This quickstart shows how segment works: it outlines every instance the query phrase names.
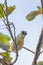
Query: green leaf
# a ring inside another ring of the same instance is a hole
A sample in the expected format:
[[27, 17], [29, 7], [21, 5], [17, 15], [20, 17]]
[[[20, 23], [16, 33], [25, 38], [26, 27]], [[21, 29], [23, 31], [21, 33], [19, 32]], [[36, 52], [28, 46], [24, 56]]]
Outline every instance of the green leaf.
[[8, 52], [1, 52], [0, 55], [3, 56], [4, 60], [8, 62], [11, 60], [10, 53]]
[[43, 65], [43, 61], [40, 61], [36, 64], [39, 65]]
[[9, 49], [10, 45], [10, 41], [9, 43], [10, 39], [11, 41], [10, 37], [2, 33], [0, 33], [0, 48], [5, 49], [7, 49], [7, 46]]
[[26, 17], [26, 18], [28, 21], [32, 21], [39, 13], [38, 11], [31, 11]]
[[28, 21], [32, 21], [37, 15], [42, 14], [42, 10], [40, 6], [37, 6], [38, 10], [32, 11], [26, 16], [26, 18]]
[[5, 16], [4, 12], [3, 12], [1, 7], [5, 8], [4, 7], [4, 5], [0, 3], [0, 18], [4, 17]]
[[[5, 15], [5, 13], [3, 12], [6, 12], [6, 5], [1, 3], [0, 4], [0, 18], [4, 17]], [[8, 11], [8, 15], [10, 15], [15, 9], [16, 8], [15, 5], [9, 7], [7, 6]], [[3, 10], [4, 10], [4, 11], [3, 11]]]
[[8, 7], [8, 15], [10, 15], [15, 9], [16, 8], [14, 4], [13, 6]]
[[12, 39], [8, 36], [0, 32], [0, 36], [3, 37], [4, 37], [8, 40], [10, 40]]

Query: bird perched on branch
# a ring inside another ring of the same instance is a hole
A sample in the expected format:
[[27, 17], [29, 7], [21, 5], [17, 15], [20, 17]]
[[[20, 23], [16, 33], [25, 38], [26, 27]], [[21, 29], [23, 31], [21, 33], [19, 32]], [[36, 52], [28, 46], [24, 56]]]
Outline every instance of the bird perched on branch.
[[[24, 39], [27, 34], [27, 32], [25, 31], [20, 31], [22, 32], [18, 34], [16, 38], [17, 49], [18, 51], [23, 47], [24, 43]], [[15, 52], [16, 52], [16, 49], [15, 42], [12, 42], [9, 50]]]

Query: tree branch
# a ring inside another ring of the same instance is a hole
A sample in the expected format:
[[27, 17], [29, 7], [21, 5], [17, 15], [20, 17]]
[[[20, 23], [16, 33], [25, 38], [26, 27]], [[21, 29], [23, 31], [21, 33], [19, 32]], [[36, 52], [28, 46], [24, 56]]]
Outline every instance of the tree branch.
[[5, 60], [0, 58], [0, 63], [3, 65], [8, 65], [6, 61], [3, 61]]
[[42, 12], [42, 17], [43, 15], [43, 0], [41, 0]]
[[43, 53], [43, 52], [42, 50], [39, 54]]
[[34, 58], [32, 65], [37, 65], [37, 60], [38, 60], [41, 47], [41, 43], [43, 35], [43, 30], [42, 28], [41, 34], [39, 39], [38, 44], [36, 48], [36, 50]]
[[[15, 47], [16, 47], [16, 59], [14, 60], [14, 62], [11, 63], [8, 63], [7, 65], [13, 65], [17, 61], [18, 58], [18, 49], [17, 49], [17, 44], [16, 45], [15, 26], [12, 24], [14, 28], [14, 36], [15, 36], [15, 40], [14, 40], [13, 34], [12, 34], [11, 28], [10, 28], [10, 25], [8, 20], [7, 0], [5, 0], [5, 5], [6, 5], [6, 19], [3, 20], [6, 20], [7, 25], [5, 24], [6, 25], [6, 27], [8, 30], [10, 34], [11, 37], [14, 43], [15, 42], [14, 44], [15, 44]], [[4, 23], [5, 23], [5, 22]], [[5, 64], [4, 64], [5, 65]]]
[[29, 51], [34, 54], [35, 54], [35, 52], [25, 47], [22, 47], [26, 50]]

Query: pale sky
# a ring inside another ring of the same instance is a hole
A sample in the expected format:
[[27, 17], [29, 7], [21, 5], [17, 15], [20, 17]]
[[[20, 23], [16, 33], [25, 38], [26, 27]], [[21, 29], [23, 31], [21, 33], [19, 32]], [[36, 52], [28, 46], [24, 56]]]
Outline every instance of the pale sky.
[[[35, 51], [38, 41], [42, 27], [43, 26], [42, 15], [38, 15], [34, 20], [30, 22], [25, 19], [27, 18], [25, 18], [27, 14], [31, 11], [36, 10], [38, 5], [42, 6], [41, 5], [40, 0], [7, 0], [8, 2], [8, 6], [12, 5], [16, 5], [16, 9], [15, 10], [9, 17], [9, 21], [14, 22], [16, 29], [16, 35], [20, 33], [20, 31], [24, 30], [27, 31], [27, 35], [24, 41], [24, 46], [34, 51]], [[21, 50], [19, 53], [19, 56], [17, 62], [16, 61], [15, 65], [31, 65], [34, 58], [34, 54], [33, 54], [30, 52], [26, 50], [22, 49]], [[1, 29], [0, 27], [0, 32], [4, 32], [2, 33], [9, 35], [8, 31], [4, 29]], [[38, 60], [43, 60], [43, 58], [42, 54], [41, 54]], [[0, 25], [4, 24], [3, 23], [1, 19], [0, 18], [0, 23], [1, 21]], [[1, 3], [5, 2], [3, 1], [5, 0], [0, 0]], [[12, 55], [13, 57], [13, 54]]]

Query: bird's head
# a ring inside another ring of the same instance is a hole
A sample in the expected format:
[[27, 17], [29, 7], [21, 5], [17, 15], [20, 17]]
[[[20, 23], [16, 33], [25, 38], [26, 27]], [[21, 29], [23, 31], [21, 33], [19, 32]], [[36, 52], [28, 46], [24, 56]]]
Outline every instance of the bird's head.
[[25, 31], [21, 31], [22, 37], [24, 38], [27, 34], [27, 32]]

